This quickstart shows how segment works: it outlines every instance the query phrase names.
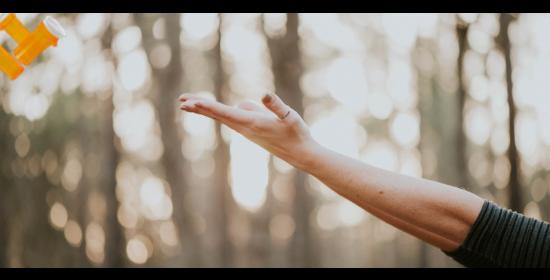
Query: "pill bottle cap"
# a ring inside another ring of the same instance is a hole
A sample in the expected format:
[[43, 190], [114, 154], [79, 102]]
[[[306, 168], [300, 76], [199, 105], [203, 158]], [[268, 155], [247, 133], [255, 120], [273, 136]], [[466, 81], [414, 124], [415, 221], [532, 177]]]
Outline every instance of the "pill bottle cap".
[[63, 28], [59, 22], [52, 17], [51, 16], [47, 16], [44, 21], [44, 24], [50, 33], [51, 33], [58, 38], [58, 39], [66, 36], [65, 30]]

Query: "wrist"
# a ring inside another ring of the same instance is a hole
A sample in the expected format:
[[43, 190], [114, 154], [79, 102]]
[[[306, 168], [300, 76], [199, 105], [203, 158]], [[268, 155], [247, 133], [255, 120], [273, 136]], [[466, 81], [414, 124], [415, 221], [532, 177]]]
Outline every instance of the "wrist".
[[323, 148], [318, 142], [313, 139], [309, 139], [303, 142], [296, 150], [290, 154], [290, 158], [289, 163], [290, 163], [297, 168], [305, 172], [310, 173], [314, 168], [319, 159], [319, 155], [321, 154]]

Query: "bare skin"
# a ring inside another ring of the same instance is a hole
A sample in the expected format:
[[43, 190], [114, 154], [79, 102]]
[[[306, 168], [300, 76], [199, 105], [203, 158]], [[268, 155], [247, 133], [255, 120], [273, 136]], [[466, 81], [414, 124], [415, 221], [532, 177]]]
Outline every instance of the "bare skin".
[[327, 149], [314, 140], [310, 133], [307, 125], [297, 112], [288, 106], [275, 94], [266, 94], [262, 99], [263, 106], [247, 100], [234, 107], [188, 94], [182, 94], [179, 99], [181, 110], [206, 116], [224, 124], [288, 163], [301, 170], [314, 176], [337, 193], [361, 207], [370, 213], [395, 227], [445, 251], [453, 251], [462, 244], [475, 220], [480, 213], [484, 200], [474, 194], [459, 188], [426, 179], [410, 177], [378, 168]]

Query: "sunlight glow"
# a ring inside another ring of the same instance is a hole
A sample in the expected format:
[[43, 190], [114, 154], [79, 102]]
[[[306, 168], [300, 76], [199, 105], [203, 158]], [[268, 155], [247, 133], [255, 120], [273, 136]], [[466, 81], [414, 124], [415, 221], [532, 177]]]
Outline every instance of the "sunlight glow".
[[349, 28], [347, 24], [342, 21], [340, 14], [332, 13], [319, 14], [313, 13], [305, 13], [300, 15], [301, 26], [302, 24], [304, 26], [304, 30], [299, 31], [311, 30], [314, 36], [325, 45], [344, 51], [363, 52], [365, 47], [361, 42], [357, 34]]
[[388, 38], [391, 42], [390, 46], [396, 50], [405, 53], [411, 50], [416, 39], [417, 34], [418, 30], [418, 26], [417, 15], [413, 14], [384, 13], [382, 16], [382, 23], [385, 31]]
[[113, 49], [116, 53], [120, 55], [128, 53], [136, 49], [140, 44], [142, 40], [142, 36], [140, 28], [137, 26], [129, 26], [122, 30], [123, 31], [118, 32], [113, 40]]
[[172, 203], [169, 196], [165, 192], [165, 187], [162, 181], [155, 177], [149, 177], [145, 179], [140, 188], [139, 195], [144, 207], [142, 210], [145, 217], [152, 220], [164, 220], [169, 219], [171, 215], [173, 210]]
[[50, 105], [50, 100], [47, 95], [41, 92], [36, 92], [34, 89], [35, 85], [35, 81], [31, 75], [21, 75], [13, 84], [8, 96], [8, 100], [7, 100], [10, 110], [16, 115], [21, 115], [32, 121], [40, 119], [45, 116]]
[[69, 244], [74, 247], [79, 247], [81, 243], [82, 239], [82, 231], [78, 223], [72, 220], [69, 220], [65, 226], [64, 235]]
[[323, 77], [321, 79], [324, 83], [325, 87], [333, 98], [338, 101], [357, 114], [365, 110], [367, 103], [368, 86], [366, 78], [367, 76], [364, 66], [357, 57], [353, 57], [341, 57], [336, 59], [327, 67]]
[[119, 222], [122, 226], [126, 228], [133, 229], [137, 226], [139, 219], [139, 215], [137, 211], [134, 207], [130, 206], [129, 203], [123, 203], [119, 208], [117, 212], [117, 218]]
[[248, 210], [253, 211], [258, 210], [263, 204], [265, 200], [268, 177], [268, 164], [269, 154], [264, 149], [253, 143], [239, 134], [234, 133], [231, 137], [230, 149], [231, 161], [231, 188], [233, 196], [238, 204]]
[[269, 226], [271, 236], [278, 241], [285, 241], [289, 239], [294, 233], [295, 229], [295, 223], [292, 217], [288, 215], [284, 214], [278, 214], [271, 219]]
[[272, 38], [276, 38], [285, 34], [286, 32], [286, 14], [284, 13], [265, 13], [264, 15], [263, 13], [264, 26], [264, 30], [268, 36]]
[[359, 224], [364, 220], [365, 216], [365, 211], [356, 205], [351, 202], [338, 197], [335, 201], [324, 203], [318, 210], [316, 214], [316, 219], [317, 223], [321, 229], [326, 230], [333, 230], [339, 227], [350, 227], [355, 226]]
[[491, 118], [490, 114], [487, 109], [483, 106], [476, 105], [471, 108], [465, 112], [464, 129], [468, 138], [474, 143], [478, 145], [484, 145], [488, 140], [490, 136], [491, 130]]
[[345, 226], [353, 226], [357, 225], [362, 222], [365, 216], [365, 210], [364, 210], [350, 201], [341, 199], [338, 208], [338, 215], [342, 225]]
[[76, 190], [81, 179], [83, 173], [82, 166], [79, 160], [75, 158], [70, 158], [67, 162], [63, 170], [61, 181], [64, 188], [68, 191], [72, 191]]
[[537, 123], [536, 120], [532, 114], [524, 113], [518, 114], [516, 119], [517, 133], [517, 147], [519, 152], [523, 157], [526, 162], [532, 165], [538, 164], [540, 153], [538, 153], [540, 140], [539, 142]]
[[118, 76], [124, 88], [129, 91], [134, 91], [140, 89], [144, 84], [150, 74], [150, 69], [148, 61], [145, 52], [142, 50], [135, 50], [123, 56], [121, 59], [117, 69]]
[[408, 113], [403, 112], [396, 115], [391, 122], [390, 129], [391, 135], [394, 140], [403, 147], [410, 148], [417, 146], [420, 140], [420, 124], [419, 115], [412, 113]]
[[56, 202], [51, 208], [49, 218], [50, 216], [50, 221], [55, 228], [59, 229], [63, 229], [65, 226], [68, 220], [68, 214], [66, 208], [60, 203]]
[[269, 67], [268, 52], [264, 35], [256, 29], [254, 24], [258, 19], [258, 15], [249, 15], [245, 18], [238, 17], [234, 18], [227, 15], [228, 19], [226, 27], [224, 23], [224, 35], [221, 41], [222, 54], [230, 63], [227, 70], [230, 74], [229, 81], [232, 91], [237, 92], [243, 97], [250, 98], [257, 98], [266, 92], [273, 89], [271, 69]]
[[156, 160], [162, 155], [163, 149], [157, 134], [152, 133], [155, 123], [155, 114], [153, 106], [149, 101], [143, 100], [139, 100], [134, 103], [125, 104], [116, 110], [114, 114], [114, 129], [116, 134], [121, 138], [123, 146], [128, 151], [137, 153], [146, 160]]
[[133, 238], [127, 242], [126, 252], [129, 259], [134, 263], [139, 264], [143, 264], [147, 261], [149, 252], [144, 242], [139, 238]]
[[99, 54], [99, 55], [90, 56], [86, 58], [82, 71], [82, 87], [84, 92], [90, 94], [98, 94], [99, 92], [107, 90], [111, 84], [111, 80], [113, 75], [113, 66], [108, 62], [104, 56]]
[[214, 33], [217, 29], [219, 24], [218, 15], [217, 13], [182, 13], [181, 20], [180, 24], [184, 31], [187, 39], [194, 41], [199, 41], [204, 39]]
[[323, 145], [338, 152], [351, 157], [357, 158], [359, 153], [358, 140], [356, 136], [357, 121], [347, 110], [338, 109], [315, 121], [310, 127], [311, 132], [313, 137]]
[[367, 103], [368, 105], [368, 109], [372, 116], [376, 118], [376, 119], [385, 120], [389, 117], [393, 110], [393, 105], [392, 101], [388, 95], [383, 93], [373, 93], [369, 94]]
[[178, 239], [176, 227], [172, 221], [166, 221], [161, 224], [159, 229], [161, 241], [165, 244], [169, 246], [176, 246], [178, 243]]
[[85, 236], [86, 244], [86, 254], [91, 261], [95, 264], [101, 264], [104, 260], [105, 254], [104, 250], [105, 242], [105, 233], [103, 227], [99, 224], [95, 222], [91, 222], [86, 228]]
[[83, 13], [79, 15], [77, 21], [77, 29], [79, 34], [85, 39], [89, 39], [98, 34], [105, 26], [106, 18], [105, 14], [101, 13]]
[[63, 44], [60, 44], [56, 47], [51, 50], [54, 59], [62, 63], [65, 67], [69, 73], [73, 73], [77, 72], [80, 68], [84, 59], [84, 45], [72, 27], [66, 28], [67, 36], [63, 38]]
[[389, 142], [385, 140], [374, 140], [368, 144], [367, 147], [362, 156], [362, 160], [368, 163], [381, 168], [391, 171], [397, 171], [399, 160], [397, 153], [393, 145]]

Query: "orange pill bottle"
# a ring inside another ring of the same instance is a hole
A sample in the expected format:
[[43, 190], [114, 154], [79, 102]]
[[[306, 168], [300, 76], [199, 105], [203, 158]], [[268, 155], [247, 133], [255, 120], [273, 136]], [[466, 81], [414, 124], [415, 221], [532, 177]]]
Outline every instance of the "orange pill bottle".
[[18, 20], [14, 13], [0, 13], [0, 31], [5, 31], [18, 44], [14, 51], [14, 56], [9, 53], [0, 45], [0, 70], [6, 73], [10, 79], [14, 80], [23, 72], [24, 68], [20, 63], [27, 65], [31, 64], [45, 49], [51, 46], [57, 46], [58, 40], [65, 36], [65, 31], [55, 19], [49, 16], [44, 19], [32, 33]]
[[[21, 42], [24, 38], [28, 36], [29, 32], [15, 16], [13, 13], [0, 13], [0, 31], [6, 31], [17, 43]], [[0, 44], [0, 70], [4, 72], [9, 78], [13, 80], [17, 78], [24, 70], [24, 69], [16, 59], [13, 55], [12, 55], [4, 48]]]
[[8, 51], [1, 46], [0, 47], [0, 70], [4, 72], [11, 80], [15, 80], [24, 70], [23, 66], [21, 66], [15, 58], [15, 57], [11, 55]]
[[47, 48], [51, 46], [57, 46], [58, 40], [65, 36], [65, 32], [59, 23], [52, 17], [48, 16], [39, 24], [37, 28], [19, 43], [14, 52], [16, 58], [25, 65], [28, 65]]

